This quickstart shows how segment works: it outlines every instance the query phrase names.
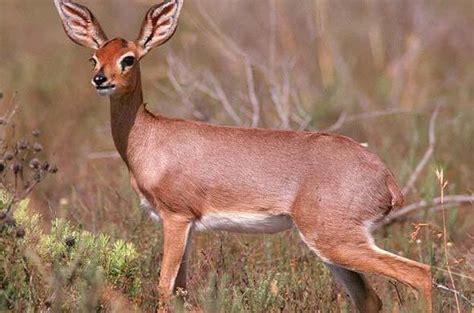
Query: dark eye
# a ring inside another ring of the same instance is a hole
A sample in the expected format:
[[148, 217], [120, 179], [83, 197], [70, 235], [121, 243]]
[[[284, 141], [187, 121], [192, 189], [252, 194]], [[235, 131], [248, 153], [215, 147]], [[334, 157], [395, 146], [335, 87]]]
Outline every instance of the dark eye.
[[90, 63], [91, 61], [91, 63], [95, 68], [97, 64], [97, 62], [94, 58], [90, 58], [89, 61]]
[[122, 70], [126, 68], [124, 67], [128, 67], [133, 65], [135, 61], [135, 58], [132, 56], [128, 56], [124, 58], [123, 58], [121, 62]]

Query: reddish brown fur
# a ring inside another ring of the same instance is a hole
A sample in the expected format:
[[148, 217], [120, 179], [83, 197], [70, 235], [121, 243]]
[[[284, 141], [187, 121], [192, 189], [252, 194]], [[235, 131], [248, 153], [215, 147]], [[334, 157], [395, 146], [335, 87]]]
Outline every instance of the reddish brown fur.
[[[379, 158], [351, 139], [340, 135], [317, 132], [302, 132], [219, 126], [155, 115], [146, 110], [142, 94], [139, 63], [122, 72], [116, 64], [120, 57], [131, 51], [139, 60], [150, 48], [140, 46], [141, 39], [123, 45], [123, 39], [115, 39], [105, 44], [94, 53], [98, 62], [96, 73], [103, 72], [109, 83], [117, 86], [110, 98], [111, 108], [112, 134], [116, 147], [129, 169], [133, 188], [153, 205], [164, 222], [164, 255], [159, 286], [163, 301], [169, 298], [174, 287], [185, 287], [186, 267], [180, 263], [186, 261], [185, 249], [189, 244], [189, 233], [194, 222], [213, 212], [250, 213], [264, 213], [268, 215], [285, 215], [290, 217], [306, 243], [323, 258], [338, 279], [347, 289], [360, 312], [377, 312], [381, 306], [380, 300], [358, 271], [383, 274], [422, 290], [427, 301], [427, 310], [431, 311], [430, 271], [428, 266], [384, 252], [374, 247], [369, 231], [369, 226], [402, 204], [403, 198], [393, 175]], [[145, 20], [141, 34], [147, 34], [152, 24], [150, 11]], [[176, 26], [164, 25], [170, 28], [168, 37], [160, 40], [158, 44], [168, 40]], [[171, 10], [181, 10], [178, 3], [176, 7], [158, 14], [170, 14]]]

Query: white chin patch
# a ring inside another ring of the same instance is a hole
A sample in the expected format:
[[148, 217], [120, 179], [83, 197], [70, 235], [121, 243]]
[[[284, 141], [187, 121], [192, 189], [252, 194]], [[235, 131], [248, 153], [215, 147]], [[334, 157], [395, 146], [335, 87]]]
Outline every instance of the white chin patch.
[[97, 89], [97, 93], [101, 96], [110, 96], [115, 92], [116, 88], [117, 87], [111, 87], [113, 88], [101, 89]]

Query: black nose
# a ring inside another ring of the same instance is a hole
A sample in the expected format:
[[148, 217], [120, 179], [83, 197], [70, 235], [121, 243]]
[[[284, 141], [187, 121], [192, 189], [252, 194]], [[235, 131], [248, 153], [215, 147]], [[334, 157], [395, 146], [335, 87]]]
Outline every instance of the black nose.
[[100, 86], [107, 81], [107, 78], [102, 74], [100, 73], [96, 75], [93, 79], [94, 83], [98, 86]]

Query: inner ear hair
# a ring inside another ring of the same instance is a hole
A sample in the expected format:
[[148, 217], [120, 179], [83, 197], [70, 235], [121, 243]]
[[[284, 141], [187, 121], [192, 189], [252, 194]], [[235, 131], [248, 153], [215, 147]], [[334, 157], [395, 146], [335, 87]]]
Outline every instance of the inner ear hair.
[[177, 27], [179, 17], [183, 4], [183, 0], [173, 0], [169, 1], [166, 1], [151, 7], [147, 13], [143, 22], [138, 38], [136, 42], [142, 51], [142, 56], [155, 47], [163, 44], [172, 37]]
[[69, 38], [74, 42], [80, 45], [97, 50], [107, 41], [107, 37], [101, 27], [98, 21], [87, 7], [73, 2], [69, 0], [54, 0], [55, 5], [61, 18], [64, 29]]

